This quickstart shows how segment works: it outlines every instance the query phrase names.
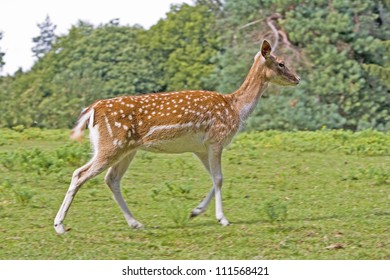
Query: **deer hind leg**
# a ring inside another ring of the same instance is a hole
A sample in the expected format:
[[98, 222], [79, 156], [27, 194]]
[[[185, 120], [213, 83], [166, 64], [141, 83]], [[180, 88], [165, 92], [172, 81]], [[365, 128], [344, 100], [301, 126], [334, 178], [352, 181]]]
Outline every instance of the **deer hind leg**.
[[221, 166], [222, 148], [218, 145], [213, 145], [209, 147], [209, 162], [211, 177], [213, 182], [213, 186], [215, 191], [215, 198], [216, 208], [215, 206], [216, 213], [216, 217], [220, 224], [224, 226], [230, 225], [228, 221], [225, 217], [223, 212], [222, 201], [222, 191], [221, 191], [223, 180], [222, 170]]
[[74, 198], [76, 194], [82, 185], [88, 180], [100, 174], [103, 170], [107, 168], [107, 161], [99, 160], [99, 157], [95, 155], [90, 162], [81, 167], [74, 171], [70, 185], [62, 204], [55, 218], [54, 223], [54, 228], [58, 234], [62, 234], [66, 232], [63, 222]]
[[123, 213], [128, 225], [134, 228], [142, 228], [142, 224], [137, 221], [133, 216], [128, 207], [121, 193], [120, 186], [120, 181], [127, 169], [135, 155], [137, 151], [133, 151], [120, 161], [111, 167], [109, 169], [105, 177], [106, 182], [113, 194], [116, 201], [120, 208]]
[[[190, 218], [193, 218], [205, 212], [209, 204], [213, 198], [215, 194], [215, 190], [213, 185], [211, 189], [206, 197], [202, 200], [198, 206], [191, 211]], [[205, 154], [195, 153], [195, 154], [199, 159], [211, 177], [211, 173], [209, 163], [208, 155], [206, 152]]]

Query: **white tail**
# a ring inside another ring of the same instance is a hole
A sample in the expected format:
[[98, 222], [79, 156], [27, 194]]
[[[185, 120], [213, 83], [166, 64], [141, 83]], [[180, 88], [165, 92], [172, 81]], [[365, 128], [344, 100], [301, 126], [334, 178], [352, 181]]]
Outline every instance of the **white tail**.
[[246, 79], [240, 88], [232, 94], [223, 95], [215, 92], [203, 91], [187, 91], [153, 94], [138, 96], [125, 96], [96, 101], [82, 112], [76, 125], [72, 131], [71, 137], [77, 139], [81, 137], [88, 120], [89, 122], [90, 137], [94, 148], [94, 155], [89, 162], [75, 171], [68, 191], [55, 219], [54, 224], [55, 230], [59, 233], [65, 233], [63, 221], [76, 193], [84, 182], [109, 168], [105, 180], [111, 190], [129, 225], [135, 228], [142, 226], [132, 215], [123, 198], [120, 189], [120, 181], [136, 153], [138, 149], [155, 152], [172, 153], [192, 152], [198, 157], [210, 175], [213, 183], [213, 187], [205, 198], [191, 213], [191, 217], [195, 217], [205, 211], [214, 195], [216, 199], [216, 218], [223, 225], [230, 224], [223, 214], [221, 189], [222, 185], [221, 157], [223, 148], [227, 146], [255, 107], [262, 93], [266, 88], [269, 82], [283, 86], [299, 84], [299, 77], [289, 71], [283, 62], [271, 54], [271, 47], [268, 42], [264, 41], [260, 51], [257, 55]]
[[81, 113], [76, 124], [72, 130], [70, 137], [74, 140], [81, 140], [82, 136], [83, 136], [83, 132], [85, 128], [87, 123], [93, 115], [94, 113], [94, 111], [91, 107], [84, 109]]

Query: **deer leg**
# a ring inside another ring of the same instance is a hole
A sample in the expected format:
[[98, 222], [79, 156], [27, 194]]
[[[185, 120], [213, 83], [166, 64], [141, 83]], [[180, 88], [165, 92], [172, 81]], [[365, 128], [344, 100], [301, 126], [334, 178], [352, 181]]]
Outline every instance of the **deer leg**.
[[107, 161], [99, 161], [96, 155], [92, 160], [83, 166], [74, 171], [70, 185], [62, 204], [54, 220], [54, 228], [58, 234], [62, 234], [66, 232], [63, 222], [74, 198], [79, 189], [87, 180], [92, 178], [96, 176], [102, 172], [107, 166]]
[[142, 224], [137, 221], [133, 216], [128, 207], [121, 193], [120, 186], [120, 181], [127, 169], [135, 155], [137, 151], [133, 151], [128, 155], [120, 161], [111, 167], [109, 169], [105, 177], [105, 181], [109, 187], [113, 194], [116, 201], [120, 208], [123, 213], [128, 225], [134, 228], [142, 228]]
[[222, 147], [218, 145], [211, 145], [209, 148], [209, 163], [212, 181], [213, 181], [213, 186], [215, 191], [216, 213], [216, 217], [220, 224], [224, 226], [230, 225], [228, 221], [225, 217], [223, 212], [222, 201], [222, 194], [221, 190], [223, 181], [223, 177], [221, 167]]
[[[213, 186], [206, 197], [202, 200], [198, 206], [191, 211], [190, 218], [193, 218], [199, 215], [205, 211], [215, 194], [215, 190]], [[211, 177], [210, 167], [209, 164], [208, 154], [204, 154], [196, 153], [195, 154], [200, 160], [205, 168]]]

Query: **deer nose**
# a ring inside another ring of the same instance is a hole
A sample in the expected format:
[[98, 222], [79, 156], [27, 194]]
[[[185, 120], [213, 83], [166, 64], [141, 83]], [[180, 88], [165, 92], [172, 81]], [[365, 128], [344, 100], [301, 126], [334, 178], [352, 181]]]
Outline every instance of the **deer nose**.
[[299, 76], [296, 76], [296, 78], [297, 82], [296, 82], [298, 85], [301, 79]]

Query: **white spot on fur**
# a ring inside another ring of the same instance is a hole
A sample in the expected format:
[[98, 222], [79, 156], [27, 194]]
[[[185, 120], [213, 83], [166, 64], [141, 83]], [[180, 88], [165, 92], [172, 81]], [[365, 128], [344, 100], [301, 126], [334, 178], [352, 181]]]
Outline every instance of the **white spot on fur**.
[[113, 137], [113, 134], [111, 126], [108, 119], [106, 115], [104, 117], [106, 125], [107, 130], [111, 138]]
[[151, 127], [148, 132], [144, 137], [145, 138], [149, 136], [158, 131], [165, 130], [170, 130], [183, 129], [193, 127], [193, 123], [192, 122], [188, 122], [190, 123], [178, 124], [167, 125], [153, 126]]

